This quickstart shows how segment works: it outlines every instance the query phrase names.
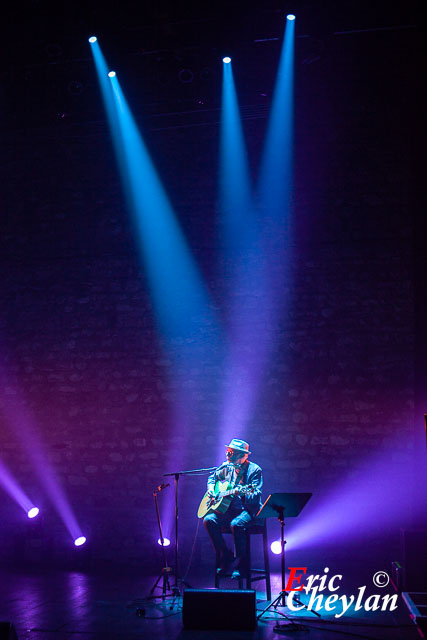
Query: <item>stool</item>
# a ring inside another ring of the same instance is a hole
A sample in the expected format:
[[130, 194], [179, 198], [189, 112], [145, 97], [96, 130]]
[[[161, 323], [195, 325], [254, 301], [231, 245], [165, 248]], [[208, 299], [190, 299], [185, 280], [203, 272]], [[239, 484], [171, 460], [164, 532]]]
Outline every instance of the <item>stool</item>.
[[[245, 530], [246, 538], [246, 565], [248, 568], [247, 577], [239, 579], [238, 583], [239, 589], [243, 589], [243, 583], [246, 579], [246, 589], [251, 589], [252, 583], [261, 580], [265, 580], [266, 588], [267, 600], [271, 600], [271, 593], [270, 570], [268, 548], [268, 540], [266, 519], [262, 518], [255, 518]], [[259, 569], [251, 567], [251, 535], [262, 535], [263, 539], [264, 569]], [[230, 577], [232, 574], [223, 574], [221, 575], [215, 574], [215, 588], [220, 588], [220, 578], [225, 577]], [[232, 533], [229, 525], [221, 528], [221, 533]], [[216, 562], [216, 566], [219, 566], [219, 556], [217, 553]]]

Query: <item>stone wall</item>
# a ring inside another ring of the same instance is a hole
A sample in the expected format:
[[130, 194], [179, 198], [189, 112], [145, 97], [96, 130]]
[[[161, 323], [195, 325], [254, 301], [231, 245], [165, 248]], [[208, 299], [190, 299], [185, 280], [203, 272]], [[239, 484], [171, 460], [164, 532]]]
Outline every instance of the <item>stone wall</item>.
[[[158, 330], [145, 275], [122, 192], [106, 123], [102, 121], [15, 130], [7, 135], [3, 155], [4, 187], [1, 226], [0, 446], [3, 461], [44, 514], [42, 522], [27, 523], [23, 513], [6, 494], [2, 494], [0, 513], [1, 559], [28, 558], [37, 561], [69, 562], [73, 556], [69, 535], [50, 503], [26, 446], [34, 441], [50, 464], [90, 542], [81, 557], [85, 560], [157, 567], [159, 562], [152, 491], [170, 469], [172, 448], [176, 468], [216, 465], [216, 433], [199, 423], [189, 434], [177, 431], [171, 417], [171, 363]], [[382, 452], [390, 455], [391, 469], [399, 460], [410, 466], [413, 458], [414, 342], [413, 212], [410, 207], [408, 169], [410, 150], [405, 132], [395, 133], [408, 114], [406, 103], [394, 93], [386, 75], [387, 55], [369, 75], [368, 55], [357, 68], [355, 57], [365, 45], [359, 40], [357, 45], [335, 44], [318, 66], [306, 69], [297, 83], [295, 224], [292, 266], [278, 305], [288, 301], [278, 323], [259, 330], [271, 332], [276, 345], [247, 434], [256, 460], [264, 469], [266, 490], [327, 492], [345, 479], [358, 476], [365, 460]], [[213, 305], [224, 314], [218, 250], [217, 178], [218, 114], [206, 125], [160, 128], [155, 118], [144, 132], [187, 238], [212, 293]], [[187, 562], [196, 525], [194, 513], [204, 489], [204, 478], [180, 480], [181, 522], [183, 563]], [[261, 112], [244, 122], [254, 168], [258, 162], [266, 121]], [[208, 425], [216, 422], [218, 396], [207, 386], [203, 400]], [[172, 525], [172, 491], [160, 497], [168, 533]], [[205, 533], [200, 532], [195, 561], [211, 561]], [[396, 521], [391, 545], [395, 547], [399, 525]], [[394, 71], [404, 79], [404, 63]], [[203, 378], [202, 362], [193, 377]], [[409, 522], [410, 513], [404, 512], [401, 523]], [[376, 88], [376, 75], [384, 82]]]

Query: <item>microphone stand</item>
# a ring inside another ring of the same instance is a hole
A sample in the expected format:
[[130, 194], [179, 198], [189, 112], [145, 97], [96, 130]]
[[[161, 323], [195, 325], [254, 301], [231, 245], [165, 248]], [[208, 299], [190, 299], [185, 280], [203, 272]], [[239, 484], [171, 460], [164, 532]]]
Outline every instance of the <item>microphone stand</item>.
[[[159, 530], [160, 542], [162, 548], [163, 562], [163, 568], [156, 581], [150, 591], [150, 594], [147, 599], [154, 599], [160, 597], [165, 600], [168, 590], [172, 590], [169, 583], [169, 574], [172, 569], [168, 566], [161, 521], [157, 495], [157, 494], [168, 487], [170, 483], [159, 485], [153, 493]], [[153, 595], [153, 594], [161, 579], [162, 581], [162, 596]]]
[[172, 608], [175, 601], [181, 594], [182, 584], [190, 588], [192, 587], [180, 576], [179, 569], [178, 542], [179, 502], [178, 499], [178, 485], [180, 476], [202, 475], [210, 473], [218, 467], [212, 467], [210, 468], [205, 468], [181, 471], [163, 474], [164, 477], [174, 477], [175, 495], [175, 548], [174, 585], [172, 589], [174, 596], [174, 601], [171, 608]]

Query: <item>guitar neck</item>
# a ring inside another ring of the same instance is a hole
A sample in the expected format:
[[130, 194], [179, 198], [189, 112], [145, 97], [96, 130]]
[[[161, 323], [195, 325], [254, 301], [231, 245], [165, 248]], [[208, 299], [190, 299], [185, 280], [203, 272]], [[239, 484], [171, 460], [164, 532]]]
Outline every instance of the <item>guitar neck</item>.
[[235, 490], [236, 489], [232, 489], [224, 492], [221, 492], [215, 497], [220, 498], [226, 497], [233, 494]]
[[[224, 492], [221, 492], [215, 497], [220, 498], [226, 497], [230, 495], [231, 495], [235, 492], [236, 488], [236, 487], [233, 488], [228, 490]], [[246, 493], [249, 488], [247, 485], [246, 487], [242, 487], [243, 492]]]

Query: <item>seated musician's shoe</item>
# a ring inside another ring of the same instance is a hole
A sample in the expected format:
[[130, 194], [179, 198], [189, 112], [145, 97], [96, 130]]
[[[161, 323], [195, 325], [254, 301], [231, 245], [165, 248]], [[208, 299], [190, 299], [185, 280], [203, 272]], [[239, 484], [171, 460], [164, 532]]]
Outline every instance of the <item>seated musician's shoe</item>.
[[230, 568], [234, 561], [234, 556], [232, 552], [227, 549], [222, 555], [220, 560], [220, 564], [216, 571], [217, 575], [224, 575], [229, 572]]
[[231, 578], [237, 580], [246, 579], [248, 575], [248, 569], [246, 560], [243, 558], [239, 558], [237, 562], [237, 565], [232, 573]]

